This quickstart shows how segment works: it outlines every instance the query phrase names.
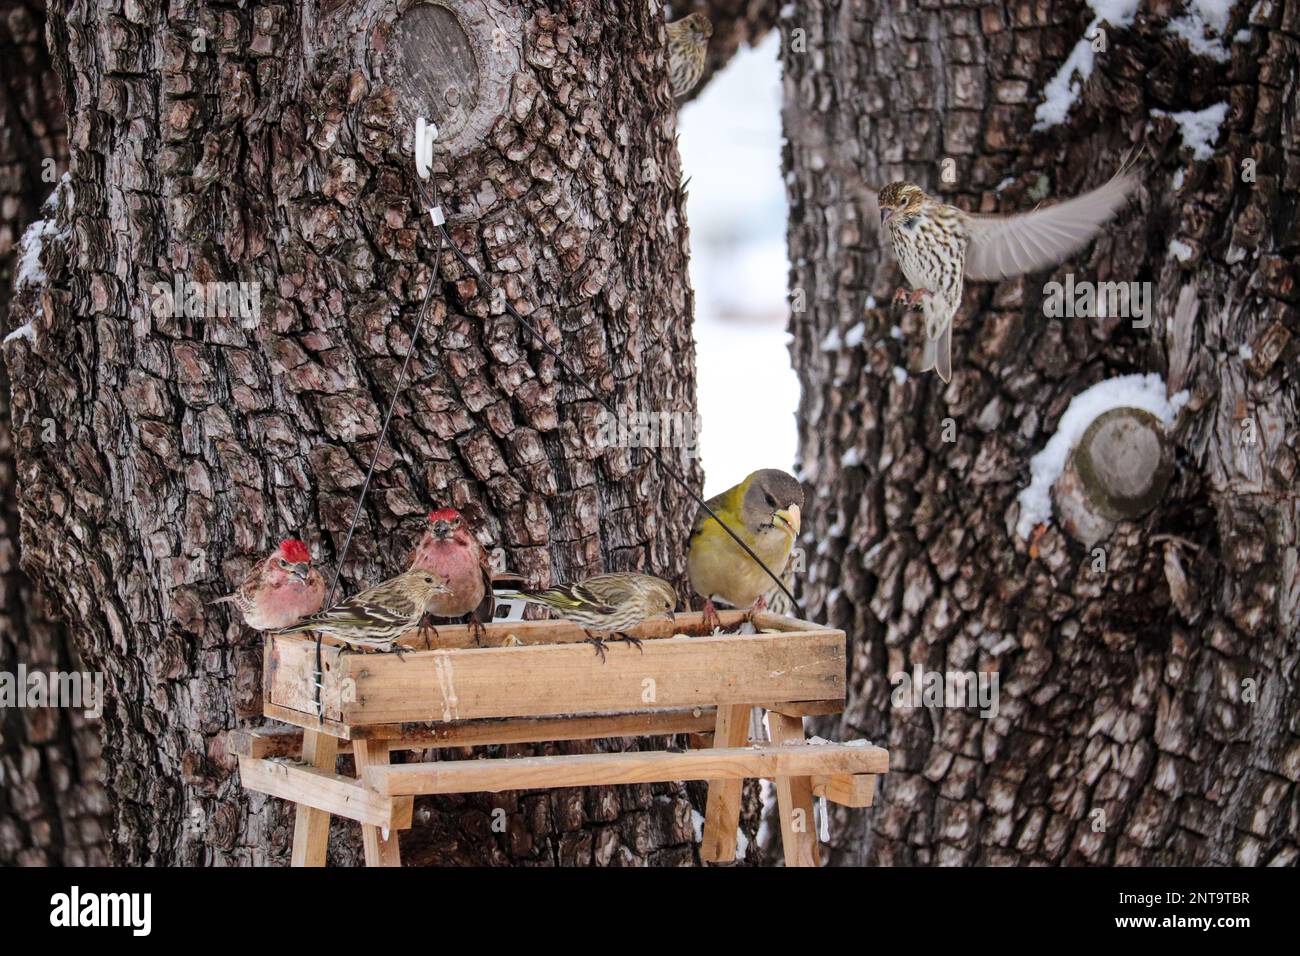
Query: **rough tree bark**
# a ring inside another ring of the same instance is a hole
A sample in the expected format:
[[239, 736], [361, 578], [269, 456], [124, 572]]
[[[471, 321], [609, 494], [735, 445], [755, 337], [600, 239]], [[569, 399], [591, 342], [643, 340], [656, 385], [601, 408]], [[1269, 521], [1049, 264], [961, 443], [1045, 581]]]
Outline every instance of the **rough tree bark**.
[[[801, 465], [810, 489], [810, 569], [802, 585], [808, 615], [854, 634], [849, 705], [839, 725], [889, 748], [892, 763], [873, 810], [835, 813], [830, 858], [836, 864], [1295, 864], [1300, 753], [1296, 459], [1300, 223], [1292, 197], [1300, 183], [1300, 2], [1237, 4], [1223, 35], [1224, 58], [1195, 54], [1167, 26], [1181, 4], [1150, 3], [1129, 28], [1114, 28], [1065, 124], [1031, 134], [1040, 95], [1093, 17], [1079, 1], [833, 4], [800, 0], [782, 27], [791, 188], [792, 285], [809, 307], [794, 316], [792, 354], [803, 383]], [[1151, 164], [1138, 201], [1086, 252], [1055, 272], [1083, 279], [1152, 281], [1156, 304], [1147, 330], [1122, 319], [1045, 319], [1041, 276], [968, 287], [956, 328], [952, 384], [917, 373], [920, 327], [880, 306], [903, 280], [870, 223], [818, 156], [828, 139], [875, 184], [906, 177], [972, 210], [1017, 210], [1099, 184], [1133, 140], [1152, 144]], [[1142, 519], [1121, 524], [1104, 544], [1105, 572], [1053, 523], [1032, 547], [1014, 533], [1017, 492], [1071, 397], [1104, 377], [1151, 370], [1191, 396], [1171, 431], [1176, 470], [1161, 503]], [[1001, 677], [999, 716], [982, 721], [973, 709], [893, 709], [890, 676], [919, 664], [928, 671], [994, 670]], [[1228, 115], [1207, 159], [1193, 157], [1168, 114], [1225, 102]], [[806, 53], [791, 49], [793, 28], [806, 30]]]
[[[414, 198], [407, 115], [396, 87], [404, 76], [394, 23], [410, 4], [374, 1], [238, 6], [201, 2], [59, 0], [50, 5], [51, 43], [66, 89], [72, 169], [43, 259], [48, 278], [25, 308], [35, 333], [5, 347], [13, 384], [25, 565], [72, 620], [86, 665], [106, 673], [104, 765], [114, 804], [114, 859], [126, 864], [283, 862], [292, 818], [277, 801], [242, 793], [223, 733], [260, 717], [260, 639], [208, 605], [283, 535], [300, 534], [328, 567], [342, 539], [430, 270], [428, 219]], [[481, 288], [444, 252], [440, 288], [342, 579], [347, 591], [395, 570], [433, 501], [459, 506], [531, 581], [564, 580], [600, 569], [646, 569], [679, 578], [692, 506], [642, 452], [598, 447], [595, 407], [503, 311], [501, 295], [536, 322], [611, 402], [653, 411], [694, 411], [694, 373], [683, 217], [661, 19], [644, 4], [611, 0], [591, 5], [523, 4], [519, 29], [496, 38], [505, 53], [521, 47], [501, 115], [482, 144], [434, 164], [454, 241], [485, 269], [493, 289]], [[666, 784], [422, 801], [403, 848], [408, 863], [689, 863], [695, 859], [687, 788]], [[154, 284], [182, 280], [260, 283], [260, 318], [177, 316], [157, 306]], [[354, 862], [360, 842], [335, 831], [332, 860]], [[490, 810], [502, 805], [510, 816], [506, 834], [492, 832]], [[41, 442], [40, 422], [55, 420], [57, 440]]]
[[[78, 710], [6, 708], [0, 716], [0, 865], [103, 863], [106, 858], [106, 797], [100, 781], [99, 728]], [[45, 43], [43, 2], [0, 2], [0, 338], [9, 332], [8, 309], [19, 239], [53, 188], [53, 181], [66, 166], [67, 152], [61, 101]], [[13, 674], [21, 662], [31, 669], [69, 671], [81, 669], [66, 628], [52, 617], [46, 601], [19, 567], [19, 526], [15, 490], [14, 450], [9, 424], [9, 379], [0, 361], [0, 671]]]

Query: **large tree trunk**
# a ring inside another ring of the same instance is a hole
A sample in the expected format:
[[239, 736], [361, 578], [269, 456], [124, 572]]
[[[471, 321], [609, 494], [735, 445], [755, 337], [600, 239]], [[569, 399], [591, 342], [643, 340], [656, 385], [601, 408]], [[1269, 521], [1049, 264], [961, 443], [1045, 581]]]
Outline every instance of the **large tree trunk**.
[[[278, 801], [243, 793], [223, 741], [229, 727], [260, 720], [260, 638], [209, 605], [281, 537], [300, 534], [328, 566], [340, 546], [431, 268], [431, 230], [413, 190], [409, 103], [445, 83], [447, 57], [422, 54], [409, 37], [430, 27], [393, 2], [256, 5], [59, 0], [49, 10], [54, 51], [67, 81], [71, 173], [43, 259], [48, 279], [24, 304], [34, 332], [6, 345], [14, 398], [25, 563], [72, 621], [85, 664], [106, 674], [104, 763], [114, 811], [115, 859], [126, 864], [238, 864], [285, 860], [291, 819]], [[486, 271], [491, 288], [479, 288], [445, 250], [438, 290], [342, 579], [345, 592], [394, 572], [434, 501], [459, 506], [531, 581], [568, 580], [601, 569], [645, 569], [680, 578], [690, 499], [643, 452], [598, 447], [595, 405], [503, 311], [503, 295], [540, 327], [611, 403], [651, 411], [692, 412], [694, 391], [687, 253], [661, 18], [643, 3], [612, 0], [576, 7], [531, 3], [489, 43], [497, 75], [456, 80], [458, 103], [489, 100], [501, 75], [501, 117], [488, 114], [486, 139], [435, 159], [435, 175], [455, 242]], [[695, 860], [686, 787], [666, 785], [422, 801], [404, 845], [408, 862], [681, 863]], [[261, 318], [183, 317], [157, 307], [156, 282], [258, 282]], [[333, 860], [355, 861], [360, 840], [338, 838]], [[491, 806], [511, 813], [505, 834], [489, 827]], [[54, 420], [58, 440], [41, 442], [40, 422]]]
[[[1238, 4], [1222, 34], [1226, 60], [1194, 54], [1167, 27], [1178, 6], [1162, 3], [1127, 28], [1106, 27], [1107, 48], [1065, 122], [1031, 134], [1041, 93], [1084, 32], [1092, 14], [1077, 0], [1028, 5], [798, 2], [782, 25], [792, 169], [790, 243], [795, 293], [794, 360], [803, 382], [801, 460], [812, 503], [809, 571], [802, 588], [808, 615], [853, 634], [849, 704], [840, 726], [889, 748], [892, 765], [872, 811], [836, 811], [830, 859], [836, 863], [1292, 864], [1297, 860], [1296, 782], [1300, 775], [1296, 449], [1299, 220], [1292, 200], [1300, 180], [1297, 68], [1300, 2]], [[1091, 188], [1110, 174], [1129, 143], [1146, 136], [1154, 149], [1139, 200], [1089, 250], [1055, 272], [1083, 279], [1152, 280], [1157, 301], [1148, 329], [1120, 319], [1045, 319], [1041, 275], [997, 285], [970, 283], [956, 327], [952, 384], [917, 372], [920, 326], [880, 306], [903, 280], [871, 222], [818, 153], [833, 148], [874, 184], [905, 177], [969, 209], [1010, 211]], [[1055, 522], [1033, 543], [1016, 533], [1017, 493], [1071, 398], [1098, 380], [1136, 371], [1156, 372], [1191, 397], [1168, 435], [1176, 453], [1172, 483], [1152, 512], [1119, 525], [1102, 543], [1105, 569]], [[1000, 675], [1000, 713], [983, 721], [975, 710], [891, 707], [891, 677], [918, 664], [930, 672], [990, 670]], [[1177, 125], [1155, 113], [1197, 110], [1225, 101], [1228, 116], [1204, 159], [1182, 146]]]
[[[98, 726], [76, 709], [6, 707], [0, 714], [0, 865], [103, 863], [106, 858], [106, 797], [100, 779]], [[45, 41], [43, 3], [0, 2], [0, 338], [9, 332], [8, 309], [20, 239], [68, 163], [62, 108]], [[21, 569], [13, 442], [9, 424], [9, 379], [0, 361], [0, 672], [16, 674], [20, 663], [32, 670], [77, 671], [81, 667], [67, 630], [52, 617], [43, 597]]]

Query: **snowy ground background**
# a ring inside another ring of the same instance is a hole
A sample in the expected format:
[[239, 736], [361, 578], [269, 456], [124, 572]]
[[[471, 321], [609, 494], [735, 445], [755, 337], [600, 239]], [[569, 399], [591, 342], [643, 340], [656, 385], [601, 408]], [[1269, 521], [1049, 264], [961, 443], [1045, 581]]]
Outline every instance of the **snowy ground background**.
[[690, 277], [696, 296], [695, 328], [699, 409], [703, 422], [700, 440], [706, 495], [716, 495], [760, 467], [792, 468], [796, 447], [795, 413], [800, 389], [789, 359], [787, 325], [786, 195], [781, 173], [780, 70], [778, 60], [779, 35], [774, 31], [756, 48], [742, 50], [678, 116], [683, 175], [689, 177], [687, 214], [691, 235]]

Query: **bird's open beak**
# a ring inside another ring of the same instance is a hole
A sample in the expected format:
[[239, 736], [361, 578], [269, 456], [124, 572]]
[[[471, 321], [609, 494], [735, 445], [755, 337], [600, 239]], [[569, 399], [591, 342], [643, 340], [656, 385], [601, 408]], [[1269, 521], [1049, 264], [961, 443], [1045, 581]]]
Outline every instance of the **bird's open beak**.
[[799, 533], [801, 524], [801, 512], [799, 506], [795, 505], [791, 505], [788, 509], [782, 509], [775, 511], [773, 517], [787, 526], [796, 537]]
[[306, 582], [310, 572], [309, 565], [298, 563], [290, 565], [289, 569], [292, 576], [300, 582]]
[[880, 208], [880, 223], [883, 227], [893, 215], [895, 211], [893, 208], [882, 206]]

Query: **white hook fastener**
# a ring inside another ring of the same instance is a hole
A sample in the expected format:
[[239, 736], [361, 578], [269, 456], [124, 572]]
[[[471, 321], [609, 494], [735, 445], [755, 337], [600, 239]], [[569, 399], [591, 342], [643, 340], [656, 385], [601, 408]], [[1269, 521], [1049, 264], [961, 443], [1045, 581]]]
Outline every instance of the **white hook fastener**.
[[436, 124], [427, 122], [423, 116], [419, 116], [416, 121], [414, 144], [415, 161], [417, 172], [421, 179], [428, 179], [431, 168], [433, 148], [433, 144], [439, 134]]

